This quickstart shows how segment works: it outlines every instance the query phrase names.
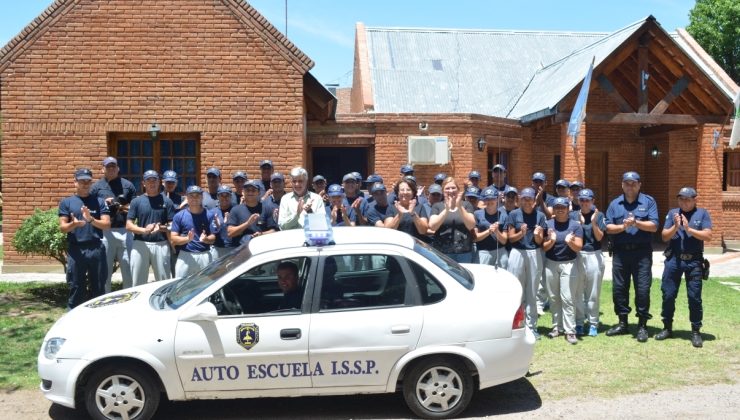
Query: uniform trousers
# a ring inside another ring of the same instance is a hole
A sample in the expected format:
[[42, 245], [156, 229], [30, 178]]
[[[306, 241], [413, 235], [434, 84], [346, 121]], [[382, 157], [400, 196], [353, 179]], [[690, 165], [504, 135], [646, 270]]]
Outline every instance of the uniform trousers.
[[590, 325], [597, 326], [599, 323], [599, 314], [600, 308], [599, 303], [602, 283], [605, 270], [605, 265], [601, 250], [596, 251], [580, 251], [577, 260], [578, 275], [579, 275], [578, 285], [583, 289], [578, 291], [575, 299], [576, 309], [576, 319], [577, 325], [583, 325], [586, 319]]
[[480, 264], [490, 265], [507, 269], [508, 265], [509, 253], [504, 246], [499, 248], [491, 250], [478, 250], [478, 259]]
[[175, 273], [175, 277], [181, 278], [194, 273], [209, 265], [212, 261], [212, 255], [210, 250], [201, 252], [191, 252], [183, 250], [180, 250], [177, 258]]
[[[69, 294], [67, 308], [72, 309], [90, 298], [100, 296], [105, 293], [105, 281], [108, 270], [105, 257], [105, 248], [101, 242], [87, 244], [69, 244], [67, 254], [66, 275], [66, 279], [69, 289]], [[89, 297], [87, 290], [89, 282]]]
[[661, 285], [662, 297], [662, 312], [661, 314], [663, 321], [672, 322], [675, 311], [675, 303], [680, 285], [682, 276], [686, 276], [686, 287], [688, 300], [690, 321], [693, 328], [701, 328], [703, 319], [702, 290], [702, 261], [698, 259], [689, 261], [684, 261], [674, 257], [666, 260], [665, 262]]
[[541, 280], [543, 269], [543, 261], [541, 249], [521, 249], [513, 248], [510, 253], [508, 261], [508, 266], [507, 270], [520, 280], [523, 291], [523, 301], [526, 311], [526, 323], [532, 331], [536, 331], [538, 317], [537, 308], [537, 301], [536, 294]]
[[115, 259], [119, 262], [119, 267], [124, 284], [132, 284], [132, 278], [130, 257], [133, 239], [133, 235], [124, 228], [112, 228], [104, 231], [103, 243], [105, 247], [108, 269], [105, 285], [105, 290], [108, 294], [111, 290], [111, 280], [113, 272]]
[[646, 320], [652, 317], [649, 312], [650, 304], [650, 291], [652, 279], [652, 248], [647, 245], [636, 249], [624, 250], [617, 249], [614, 253], [612, 264], [613, 286], [613, 299], [615, 314], [620, 315], [628, 315], [632, 309], [629, 305], [629, 293], [631, 280], [635, 285], [635, 303], [637, 316]]
[[224, 247], [220, 247], [212, 246], [211, 249], [212, 260], [214, 261], [222, 257], [231, 253], [236, 248]]
[[[133, 281], [133, 286], [136, 286], [147, 283], [149, 268], [151, 265], [156, 281], [171, 278], [170, 259], [170, 254], [171, 250], [168, 241], [153, 242], [149, 242], [138, 240], [134, 240], [131, 255], [131, 266]], [[132, 286], [124, 284], [124, 288]]]
[[545, 259], [547, 289], [549, 294], [553, 328], [565, 331], [566, 334], [575, 334], [576, 316], [575, 311], [574, 298], [579, 290], [578, 281], [578, 272], [575, 259], [566, 261], [557, 261]]

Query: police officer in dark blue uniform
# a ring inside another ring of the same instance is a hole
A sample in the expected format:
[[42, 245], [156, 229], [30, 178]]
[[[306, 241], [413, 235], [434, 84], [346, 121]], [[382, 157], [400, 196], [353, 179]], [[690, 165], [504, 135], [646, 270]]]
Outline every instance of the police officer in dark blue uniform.
[[622, 184], [623, 194], [614, 199], [607, 208], [606, 219], [607, 233], [613, 236], [614, 252], [612, 265], [614, 309], [619, 318], [619, 323], [606, 332], [607, 336], [628, 334], [628, 316], [631, 311], [629, 304], [630, 279], [635, 283], [635, 297], [636, 313], [639, 320], [636, 338], [640, 342], [646, 342], [648, 338], [646, 323], [652, 316], [649, 314], [652, 258], [652, 234], [658, 230], [658, 211], [656, 202], [652, 197], [640, 192], [641, 184], [639, 174], [633, 171], [624, 173]]
[[[90, 194], [92, 182], [92, 171], [88, 169], [80, 169], [75, 172], [75, 180], [76, 194], [65, 198], [60, 202], [58, 211], [60, 230], [67, 235], [67, 267], [66, 278], [69, 288], [68, 309], [72, 309], [88, 299], [96, 297], [105, 293], [105, 286], [108, 270], [105, 248], [102, 241], [103, 237], [103, 230], [110, 229], [110, 212], [103, 198]], [[90, 292], [88, 296], [86, 283], [89, 283]]]
[[662, 316], [664, 329], [653, 337], [657, 340], [662, 340], [672, 337], [673, 318], [675, 310], [675, 303], [682, 276], [685, 274], [691, 326], [692, 330], [691, 341], [693, 346], [698, 348], [704, 346], [700, 331], [702, 325], [703, 311], [701, 294], [702, 290], [703, 258], [704, 242], [712, 239], [712, 224], [709, 214], [705, 209], [696, 207], [696, 189], [689, 187], [684, 187], [677, 193], [679, 207], [672, 209], [668, 212], [662, 232], [662, 239], [669, 243], [661, 284], [662, 296]]

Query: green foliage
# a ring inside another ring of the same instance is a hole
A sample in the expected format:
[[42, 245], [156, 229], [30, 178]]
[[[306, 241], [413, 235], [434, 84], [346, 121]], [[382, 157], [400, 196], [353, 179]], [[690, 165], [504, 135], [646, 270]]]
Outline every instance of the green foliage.
[[59, 227], [58, 209], [54, 208], [44, 211], [37, 208], [32, 215], [24, 220], [12, 240], [13, 247], [22, 255], [38, 255], [50, 257], [58, 261], [64, 266], [66, 272], [66, 234], [62, 233]]
[[695, 6], [689, 13], [690, 24], [686, 29], [696, 40], [728, 74], [736, 83], [740, 83], [740, 2], [736, 0], [697, 0]]

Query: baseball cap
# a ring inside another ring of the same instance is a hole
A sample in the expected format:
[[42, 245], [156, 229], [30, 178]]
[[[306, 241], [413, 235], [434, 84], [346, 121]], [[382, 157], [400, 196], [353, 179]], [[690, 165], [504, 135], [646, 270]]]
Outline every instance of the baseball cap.
[[474, 178], [481, 179], [481, 176], [479, 172], [474, 170], [468, 173], [468, 179], [472, 179]]
[[639, 182], [640, 181], [640, 177], [638, 173], [634, 171], [628, 171], [623, 174], [623, 182], [626, 181], [635, 181]]
[[558, 197], [553, 200], [552, 205], [554, 207], [560, 207], [558, 206], [565, 207], [569, 207], [569, 200], [565, 197]]
[[385, 185], [381, 182], [376, 182], [374, 183], [373, 183], [371, 188], [370, 189], [371, 194], [376, 192], [379, 191], [386, 191], [386, 189]]
[[496, 164], [492, 169], [492, 171], [501, 171], [506, 172], [506, 168], [504, 165], [500, 164]]
[[344, 175], [342, 179], [342, 182], [346, 182], [351, 181], [356, 182], [357, 180], [354, 174], [352, 173], [348, 173]]
[[480, 192], [479, 188], [475, 187], [469, 187], [466, 189], [465, 196], [466, 197], [475, 197], [479, 198]]
[[404, 180], [413, 181], [415, 183], [417, 183], [417, 180], [415, 176], [413, 175], [407, 175], [403, 177]]
[[559, 187], [570, 188], [570, 182], [564, 179], [560, 179], [555, 183], [556, 187]]
[[438, 184], [435, 183], [435, 184], [430, 185], [428, 188], [428, 193], [431, 194], [442, 194], [442, 187]]
[[172, 170], [168, 170], [163, 173], [163, 180], [166, 182], [177, 182], [177, 173]]
[[104, 158], [102, 165], [105, 166], [110, 165], [108, 164], [113, 164], [117, 165], [117, 159], [111, 156]]
[[225, 185], [220, 185], [217, 190], [217, 194], [221, 194], [226, 193], [231, 194], [232, 192], [231, 188], [229, 186]]
[[571, 183], [569, 188], [574, 189], [574, 188], [578, 188], [582, 189], [585, 187], [583, 183], [581, 181], [577, 181], [577, 180]]
[[92, 173], [91, 169], [84, 168], [76, 170], [75, 175], [75, 179], [78, 180], [92, 180]]
[[383, 180], [381, 176], [376, 174], [373, 174], [369, 175], [366, 181], [368, 183], [383, 183]]
[[510, 186], [507, 185], [505, 189], [504, 190], [504, 194], [506, 195], [510, 195], [508, 194], [513, 193], [514, 195], [518, 195], [519, 193], [516, 187]]
[[358, 172], [351, 172], [351, 175], [354, 176], [355, 180], [359, 183], [362, 182], [363, 178], [361, 174]]
[[678, 196], [685, 197], [694, 198], [698, 195], [695, 189], [691, 187], [684, 187], [682, 188], [681, 188], [677, 195]]
[[485, 188], [481, 194], [481, 199], [485, 201], [490, 200], [496, 200], [498, 199], [498, 195], [495, 189], [491, 188]]
[[260, 161], [260, 168], [267, 166], [271, 168], [273, 167], [273, 164], [271, 160], [267, 159]]
[[592, 190], [587, 188], [584, 188], [579, 192], [578, 197], [579, 200], [593, 200], [594, 196], [594, 194]]
[[284, 177], [282, 173], [278, 172], [276, 172], [271, 175], [271, 181], [279, 180], [284, 181]]
[[338, 184], [331, 184], [327, 189], [327, 195], [331, 197], [341, 196], [344, 194], [342, 186]]
[[259, 190], [262, 185], [259, 181], [255, 180], [249, 180], [244, 184], [243, 188], [247, 189], [245, 188], [251, 187]]
[[414, 172], [414, 168], [410, 165], [406, 164], [408, 165], [405, 165], [401, 166], [400, 171], [400, 173], [405, 175], [407, 174], [411, 174]]
[[324, 176], [320, 175], [317, 175], [313, 177], [312, 182], [314, 183], [322, 181], [326, 182], [326, 178]]
[[520, 194], [520, 197], [525, 198], [530, 198], [534, 199], [536, 196], [534, 189], [527, 187], [522, 190]]
[[444, 173], [439, 173], [434, 176], [434, 181], [436, 182], [440, 182], [444, 181], [447, 177], [448, 176]]
[[248, 178], [247, 174], [243, 171], [238, 171], [234, 173], [232, 177], [232, 180], [239, 178], [246, 180], [248, 179]]
[[221, 177], [221, 172], [218, 168], [214, 167], [212, 167], [207, 170], [206, 175], [214, 175], [217, 177]]
[[535, 180], [545, 182], [546, 180], [546, 176], [544, 173], [540, 172], [535, 172], [532, 176], [532, 180], [535, 181]]
[[190, 185], [186, 190], [186, 194], [192, 194], [190, 193], [197, 194], [202, 194], [203, 191], [201, 187], [197, 185]]
[[146, 170], [143, 175], [143, 179], [145, 180], [153, 178], [159, 178], [159, 174], [154, 170]]

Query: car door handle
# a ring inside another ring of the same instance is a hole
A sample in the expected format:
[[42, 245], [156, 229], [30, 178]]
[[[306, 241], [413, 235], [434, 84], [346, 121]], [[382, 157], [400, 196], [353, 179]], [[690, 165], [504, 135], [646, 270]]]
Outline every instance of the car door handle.
[[409, 325], [397, 325], [391, 327], [391, 333], [394, 334], [407, 334], [409, 333], [411, 329]]
[[283, 329], [280, 331], [280, 335], [281, 339], [286, 340], [293, 340], [300, 339], [302, 334], [301, 335], [301, 330], [297, 328], [293, 328], [289, 329]]

